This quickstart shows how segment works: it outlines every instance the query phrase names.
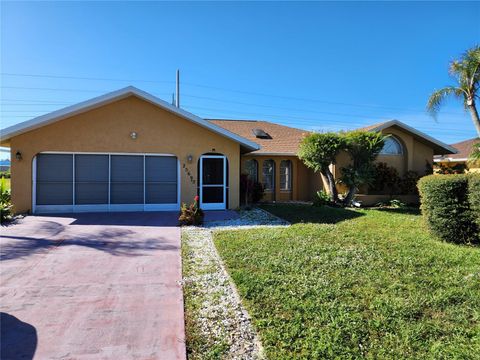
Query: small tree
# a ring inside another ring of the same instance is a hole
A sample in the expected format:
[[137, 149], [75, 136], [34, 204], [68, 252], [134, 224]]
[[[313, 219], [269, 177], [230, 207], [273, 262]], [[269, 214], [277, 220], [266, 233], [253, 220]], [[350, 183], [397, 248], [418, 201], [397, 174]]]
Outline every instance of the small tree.
[[298, 156], [308, 168], [312, 169], [316, 172], [320, 172], [327, 180], [329, 191], [331, 202], [338, 202], [338, 194], [333, 175], [329, 167], [333, 163], [335, 163], [336, 157], [340, 151], [345, 148], [345, 140], [343, 136], [337, 133], [328, 132], [330, 133], [313, 133], [305, 137], [302, 141], [299, 149]]
[[373, 163], [384, 145], [385, 136], [378, 132], [350, 131], [344, 134], [346, 149], [351, 158], [352, 163], [342, 169], [342, 176], [340, 181], [348, 187], [348, 193], [344, 200], [346, 206], [350, 205], [360, 185], [369, 185], [374, 179]]

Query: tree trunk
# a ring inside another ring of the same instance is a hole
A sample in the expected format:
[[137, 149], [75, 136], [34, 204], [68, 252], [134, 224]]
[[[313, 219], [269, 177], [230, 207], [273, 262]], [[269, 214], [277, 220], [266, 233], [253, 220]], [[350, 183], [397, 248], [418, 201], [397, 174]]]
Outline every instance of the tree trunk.
[[344, 205], [347, 206], [351, 205], [351, 204], [356, 193], [356, 186], [350, 186], [348, 191], [347, 195], [344, 200]]
[[478, 135], [480, 138], [480, 118], [474, 102], [472, 102], [472, 105], [468, 105], [468, 108], [471, 114], [472, 119], [474, 123]]
[[330, 196], [331, 201], [335, 203], [339, 202], [338, 201], [338, 192], [336, 188], [335, 181], [332, 173], [328, 167], [325, 169], [324, 170], [324, 174], [327, 179], [329, 188]]

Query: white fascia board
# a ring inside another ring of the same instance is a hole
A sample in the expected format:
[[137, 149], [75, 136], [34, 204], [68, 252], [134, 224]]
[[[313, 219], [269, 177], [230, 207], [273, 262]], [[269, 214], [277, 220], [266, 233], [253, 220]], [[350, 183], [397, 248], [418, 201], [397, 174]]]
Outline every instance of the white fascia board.
[[296, 153], [284, 152], [286, 153], [276, 152], [253, 152], [251, 153], [243, 154], [243, 156], [297, 156], [297, 154]]
[[420, 137], [424, 138], [429, 141], [455, 154], [455, 153], [459, 152], [455, 148], [436, 139], [410, 126], [398, 120], [394, 119], [382, 124], [369, 131], [379, 131], [390, 127], [396, 125], [410, 132], [415, 134]]
[[260, 149], [259, 145], [253, 142], [199, 117], [184, 110], [176, 107], [163, 100], [148, 93], [132, 86], [130, 86], [99, 96], [91, 99], [32, 119], [6, 128], [1, 131], [1, 138], [2, 142], [7, 141], [13, 137], [49, 124], [87, 111], [132, 95], [136, 96], [190, 121], [241, 144], [252, 151]]

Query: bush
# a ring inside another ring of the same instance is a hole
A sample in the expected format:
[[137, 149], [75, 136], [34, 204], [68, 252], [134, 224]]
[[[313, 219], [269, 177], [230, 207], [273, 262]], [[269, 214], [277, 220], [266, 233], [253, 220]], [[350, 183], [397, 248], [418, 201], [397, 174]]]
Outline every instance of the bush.
[[203, 211], [200, 208], [198, 204], [199, 197], [195, 196], [193, 204], [188, 205], [182, 202], [180, 215], [179, 220], [180, 225], [198, 225], [202, 224], [204, 215]]
[[421, 205], [422, 213], [427, 224], [433, 234], [446, 241], [460, 243], [471, 243], [479, 241], [478, 228], [474, 220], [474, 215], [469, 203], [468, 195], [469, 193], [469, 177], [466, 175], [430, 175], [420, 179], [418, 183], [418, 187], [421, 199]]
[[323, 190], [319, 191], [317, 191], [315, 197], [314, 195], [313, 204], [315, 206], [322, 206], [326, 205], [330, 203], [330, 197], [328, 193], [327, 193]]
[[375, 163], [373, 169], [373, 174], [374, 178], [369, 188], [369, 193], [380, 194], [389, 194], [391, 195], [399, 193], [397, 192], [401, 180], [397, 170], [393, 167], [389, 166], [383, 162]]
[[11, 219], [12, 217], [12, 211], [11, 196], [10, 189], [7, 188], [7, 186], [5, 178], [1, 178], [0, 181], [0, 222], [4, 223], [3, 222]]
[[10, 170], [5, 170], [7, 171], [0, 171], [0, 178], [4, 178], [9, 179], [11, 178], [11, 174]]
[[478, 228], [480, 231], [480, 174], [468, 174], [468, 179], [469, 189], [468, 187], [469, 195], [468, 193], [470, 206], [474, 219], [476, 222]]
[[243, 204], [247, 205], [250, 203], [257, 203], [263, 198], [264, 194], [264, 188], [262, 184], [258, 182], [254, 181], [249, 178], [247, 174], [241, 174], [240, 179], [240, 200]]
[[403, 177], [400, 182], [400, 186], [401, 194], [413, 194], [418, 195], [418, 191], [417, 184], [418, 182], [421, 177], [416, 171], [408, 170]]
[[381, 162], [374, 164], [373, 171], [373, 180], [369, 188], [369, 194], [382, 194], [397, 195], [401, 194], [403, 195], [418, 194], [417, 189], [417, 183], [420, 178], [419, 174], [414, 171], [407, 171], [403, 177], [400, 177], [397, 170], [393, 167], [389, 166], [386, 163]]
[[436, 171], [437, 174], [447, 175], [452, 174], [462, 174], [469, 170], [467, 165], [463, 163], [459, 163], [451, 166], [440, 163], [437, 168]]

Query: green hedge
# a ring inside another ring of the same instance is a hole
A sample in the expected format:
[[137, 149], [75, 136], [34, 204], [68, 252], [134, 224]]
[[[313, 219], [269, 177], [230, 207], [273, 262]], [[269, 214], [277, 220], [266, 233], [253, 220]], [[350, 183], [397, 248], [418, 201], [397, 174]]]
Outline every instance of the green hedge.
[[418, 187], [420, 195], [422, 213], [431, 231], [443, 240], [458, 243], [477, 243], [479, 240], [479, 228], [476, 222], [478, 215], [471, 205], [478, 206], [478, 194], [477, 190], [479, 186], [477, 177], [472, 175], [462, 175], [432, 175], [421, 178], [418, 183]]
[[480, 174], [471, 174], [468, 179], [469, 185], [469, 197], [470, 207], [473, 213], [473, 216], [477, 224], [479, 230], [480, 232]]

